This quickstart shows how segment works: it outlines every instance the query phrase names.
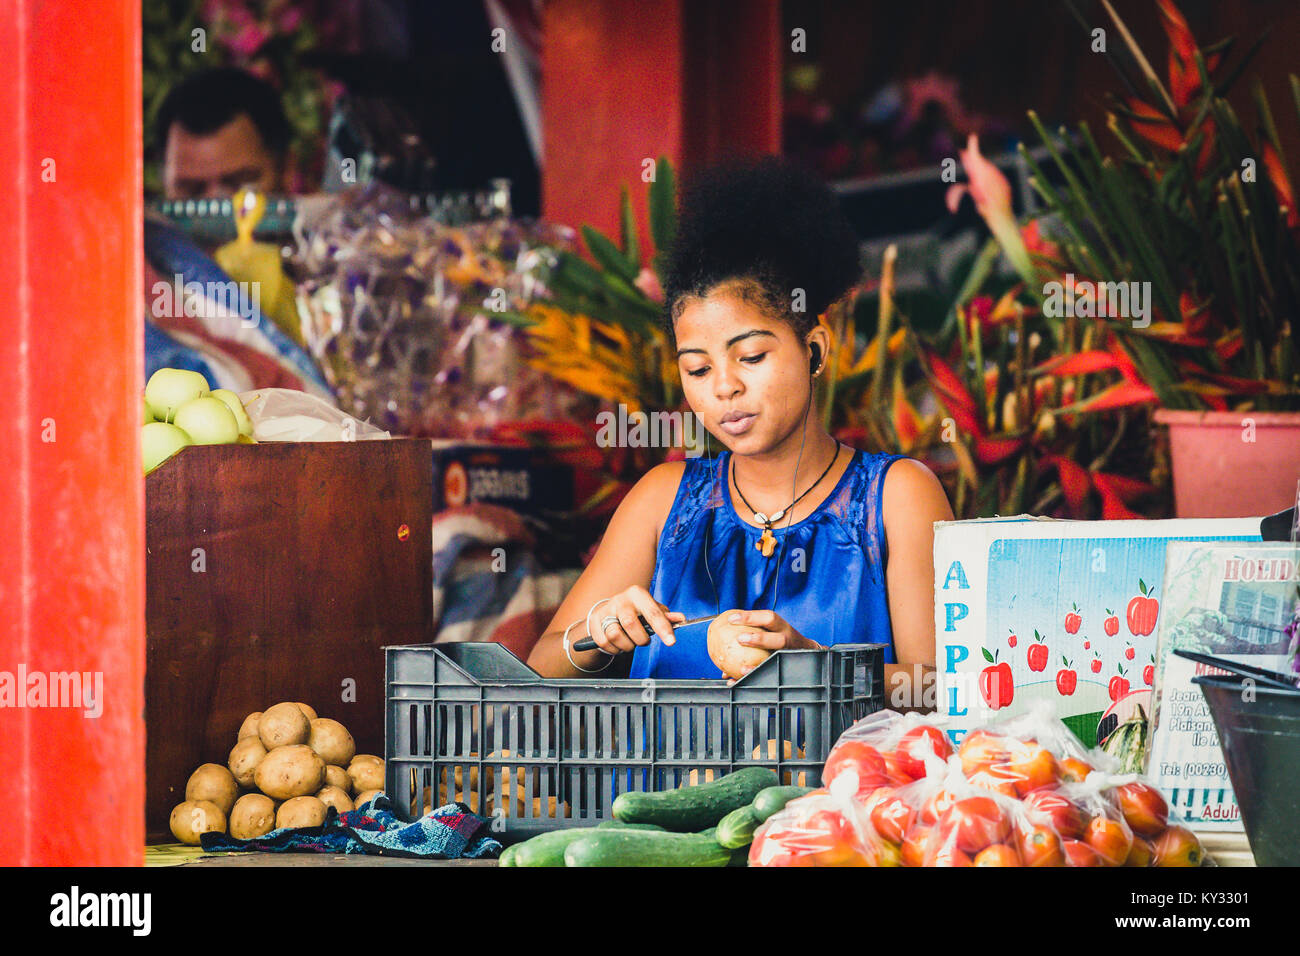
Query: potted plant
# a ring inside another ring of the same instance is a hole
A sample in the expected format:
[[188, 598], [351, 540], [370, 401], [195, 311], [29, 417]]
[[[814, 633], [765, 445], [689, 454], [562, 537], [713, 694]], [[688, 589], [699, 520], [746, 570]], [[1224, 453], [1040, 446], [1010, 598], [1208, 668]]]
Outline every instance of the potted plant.
[[[1259, 128], [1252, 133], [1223, 96], [1251, 59], [1254, 47], [1229, 68], [1230, 40], [1200, 49], [1172, 0], [1156, 0], [1170, 45], [1167, 82], [1160, 80], [1109, 3], [1104, 3], [1139, 68], [1136, 77], [1116, 62], [1131, 95], [1114, 98], [1107, 124], [1118, 145], [1115, 155], [1104, 154], [1085, 123], [1072, 135], [1052, 136], [1031, 111], [1030, 117], [1049, 152], [1048, 177], [1022, 145], [1021, 152], [1034, 174], [1030, 181], [1048, 207], [1040, 221], [1041, 255], [1034, 256], [1008, 212], [982, 209], [996, 239], [1057, 331], [1058, 343], [1081, 351], [1065, 361], [1114, 377], [1113, 401], [1134, 407], [1155, 407], [1155, 420], [1169, 427], [1175, 494], [1179, 516], [1228, 516], [1269, 513], [1289, 504], [1300, 469], [1300, 372], [1292, 333], [1300, 305], [1300, 212], [1269, 104], [1258, 79], [1253, 90]], [[1292, 74], [1289, 87], [1300, 117], [1300, 80]]]

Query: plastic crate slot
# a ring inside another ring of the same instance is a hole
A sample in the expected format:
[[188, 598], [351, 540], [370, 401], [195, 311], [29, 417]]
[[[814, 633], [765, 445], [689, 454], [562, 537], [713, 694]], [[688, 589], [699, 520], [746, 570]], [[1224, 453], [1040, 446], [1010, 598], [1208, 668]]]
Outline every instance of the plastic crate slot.
[[[814, 785], [827, 749], [848, 725], [883, 705], [879, 668], [885, 648], [878, 645], [841, 646], [821, 652], [778, 655], [766, 664], [761, 685], [726, 687], [719, 682], [662, 681], [611, 687], [587, 681], [516, 680], [516, 660], [498, 646], [462, 644], [387, 648], [387, 708], [389, 783], [398, 792], [398, 813], [418, 809], [425, 781], [439, 802], [461, 802], [480, 813], [507, 817], [517, 839], [560, 826], [591, 825], [608, 817], [611, 801], [622, 792], [689, 785], [692, 770], [700, 783], [746, 765], [770, 765], [787, 781]], [[784, 755], [785, 740], [806, 753]], [[766, 751], [769, 739], [783, 749], [775, 755]], [[405, 804], [413, 789], [415, 806]]]

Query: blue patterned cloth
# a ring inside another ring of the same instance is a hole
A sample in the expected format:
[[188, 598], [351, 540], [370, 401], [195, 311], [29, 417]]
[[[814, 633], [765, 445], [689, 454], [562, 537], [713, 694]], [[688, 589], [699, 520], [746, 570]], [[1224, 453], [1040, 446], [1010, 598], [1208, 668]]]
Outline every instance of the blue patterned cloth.
[[328, 808], [325, 824], [317, 827], [277, 829], [252, 840], [236, 840], [222, 833], [201, 834], [201, 847], [207, 851], [303, 852], [383, 855], [434, 859], [493, 858], [499, 856], [503, 846], [488, 834], [489, 821], [472, 813], [464, 804], [450, 804], [436, 809], [413, 822], [408, 823], [397, 818], [387, 797], [377, 796], [356, 810], [340, 814], [332, 807]]

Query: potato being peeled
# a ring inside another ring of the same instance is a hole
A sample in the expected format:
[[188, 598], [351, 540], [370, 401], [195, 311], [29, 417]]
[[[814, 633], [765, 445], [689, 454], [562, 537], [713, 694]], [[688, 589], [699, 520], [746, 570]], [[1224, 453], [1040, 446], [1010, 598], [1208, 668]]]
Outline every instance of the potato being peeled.
[[234, 838], [244, 840], [257, 838], [275, 829], [276, 805], [272, 799], [262, 794], [249, 793], [239, 798], [229, 816], [229, 835]]
[[735, 613], [735, 609], [723, 613], [710, 623], [707, 633], [708, 655], [726, 676], [733, 679], [739, 679], [770, 656], [771, 652], [764, 648], [750, 647], [739, 643], [739, 635], [754, 630], [751, 626], [743, 624], [731, 624], [727, 620], [730, 614]]
[[188, 800], [177, 805], [170, 815], [170, 829], [177, 840], [184, 844], [194, 846], [200, 845], [200, 835], [205, 832], [226, 832], [226, 818], [220, 807], [208, 800], [192, 801]]
[[223, 766], [212, 763], [206, 763], [197, 768], [190, 777], [186, 786], [185, 795], [186, 801], [210, 801], [221, 810], [223, 817], [228, 815], [236, 800], [238, 789], [237, 781], [230, 770]]
[[300, 796], [286, 800], [279, 808], [276, 814], [276, 828], [299, 828], [320, 826], [324, 823], [326, 815], [326, 805], [315, 796]]

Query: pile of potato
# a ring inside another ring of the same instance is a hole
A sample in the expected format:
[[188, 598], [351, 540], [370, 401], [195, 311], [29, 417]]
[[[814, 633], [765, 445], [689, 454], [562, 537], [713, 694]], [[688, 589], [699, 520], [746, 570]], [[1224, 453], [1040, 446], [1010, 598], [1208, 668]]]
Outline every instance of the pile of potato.
[[318, 717], [314, 708], [302, 703], [284, 702], [244, 718], [226, 766], [208, 762], [196, 769], [187, 782], [184, 801], [174, 808], [169, 819], [172, 833], [183, 844], [198, 845], [203, 832], [223, 832], [237, 839], [253, 839], [276, 829], [318, 826], [324, 822], [328, 805], [341, 812], [351, 811], [384, 791], [384, 760], [374, 755], [356, 754], [354, 738], [339, 721]]

